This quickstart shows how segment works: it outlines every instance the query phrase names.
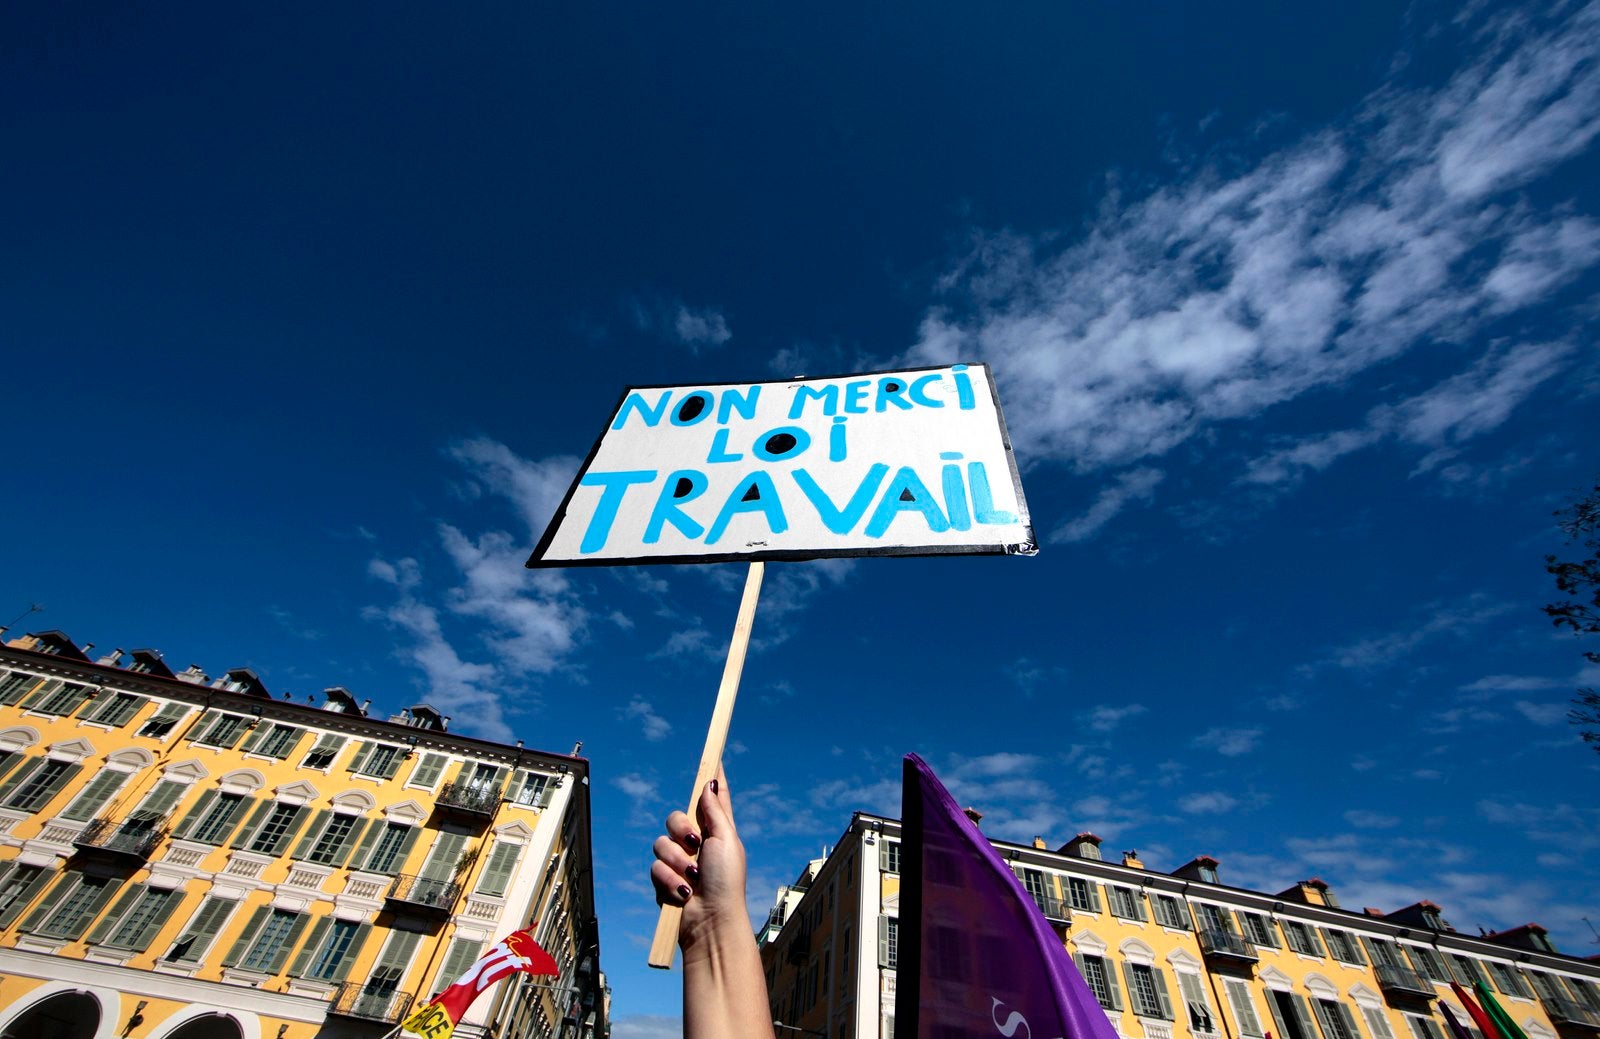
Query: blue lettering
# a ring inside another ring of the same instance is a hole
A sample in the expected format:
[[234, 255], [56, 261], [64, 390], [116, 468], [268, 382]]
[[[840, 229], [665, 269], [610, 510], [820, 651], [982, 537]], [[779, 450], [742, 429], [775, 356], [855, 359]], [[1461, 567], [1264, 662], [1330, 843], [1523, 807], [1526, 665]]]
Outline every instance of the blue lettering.
[[707, 458], [708, 462], [714, 463], [738, 461], [743, 458], [743, 453], [727, 453], [726, 449], [729, 436], [729, 429], [723, 428], [718, 430], [714, 436], [713, 443]]
[[944, 452], [939, 456], [947, 462], [942, 468], [942, 489], [951, 527], [959, 532], [971, 529], [971, 519], [964, 485], [961, 478], [960, 469], [954, 462], [963, 456], [958, 452]]
[[697, 390], [685, 395], [673, 412], [670, 419], [673, 425], [683, 427], [694, 425], [701, 421], [711, 413], [712, 397], [707, 391]]
[[955, 364], [952, 368], [957, 389], [958, 405], [961, 410], [972, 410], [975, 406], [974, 395], [969, 376], [965, 374], [968, 366], [964, 364]]
[[865, 414], [868, 410], [865, 401], [871, 383], [867, 380], [848, 382], [845, 387], [845, 400], [844, 409], [847, 413], [858, 414]]
[[937, 400], [927, 396], [926, 387], [931, 384], [939, 382], [942, 378], [942, 374], [937, 373], [922, 376], [912, 382], [909, 388], [909, 395], [917, 404], [934, 408], [941, 408], [945, 405], [942, 400]]
[[750, 386], [742, 397], [737, 389], [728, 389], [723, 391], [719, 402], [718, 415], [718, 423], [725, 426], [728, 422], [731, 414], [736, 410], [743, 419], [751, 420], [755, 418], [756, 407], [761, 388], [760, 384]]
[[682, 505], [701, 496], [709, 486], [706, 476], [695, 470], [679, 470], [669, 474], [661, 490], [648, 522], [642, 539], [645, 544], [657, 544], [665, 522], [670, 523], [688, 539], [697, 539], [704, 531], [704, 527], [680, 509]]
[[838, 508], [805, 469], [796, 469], [791, 473], [797, 484], [813, 505], [824, 525], [834, 534], [848, 534], [860, 520], [877, 489], [888, 472], [888, 466], [881, 463], [872, 465], [856, 490], [842, 509]]
[[671, 390], [663, 392], [654, 407], [647, 405], [638, 393], [630, 393], [624, 401], [611, 426], [612, 430], [621, 429], [630, 415], [636, 411], [648, 427], [655, 428], [664, 413], [671, 395]]
[[882, 537], [897, 514], [901, 512], [917, 512], [922, 514], [931, 532], [942, 533], [949, 529], [949, 523], [936, 504], [930, 492], [911, 468], [902, 466], [897, 472], [882, 496], [864, 532], [869, 537]]
[[879, 378], [878, 383], [878, 390], [875, 403], [875, 411], [879, 413], [885, 412], [890, 403], [903, 410], [911, 410], [913, 405], [903, 397], [906, 389], [905, 381], [897, 376]]
[[821, 400], [824, 415], [832, 416], [836, 413], [838, 406], [838, 388], [836, 384], [830, 384], [817, 389], [805, 384], [796, 387], [796, 392], [787, 418], [794, 420], [802, 417], [807, 399]]
[[604, 547], [622, 501], [629, 487], [635, 484], [648, 483], [656, 478], [658, 471], [623, 471], [604, 473], [589, 472], [581, 480], [581, 486], [598, 486], [603, 488], [600, 501], [596, 506], [580, 545], [580, 553], [587, 554], [599, 551]]
[[773, 534], [785, 533], [789, 526], [775, 487], [769, 474], [763, 471], [757, 471], [737, 484], [715, 519], [705, 540], [706, 546], [716, 544], [726, 530], [728, 523], [734, 515], [750, 512], [760, 512], [765, 515], [767, 524]]
[[1000, 525], [1016, 523], [1018, 518], [1010, 511], [996, 510], [993, 503], [992, 492], [984, 465], [980, 462], [971, 462], [968, 466], [968, 480], [971, 486], [972, 501], [976, 520], [979, 524]]
[[781, 461], [802, 453], [809, 448], [811, 441], [810, 434], [799, 426], [776, 427], [757, 437], [752, 449], [755, 455], [760, 459], [767, 462]]
[[842, 462], [847, 458], [845, 431], [845, 425], [847, 418], [843, 416], [835, 416], [830, 431], [830, 447], [829, 460], [833, 462]]

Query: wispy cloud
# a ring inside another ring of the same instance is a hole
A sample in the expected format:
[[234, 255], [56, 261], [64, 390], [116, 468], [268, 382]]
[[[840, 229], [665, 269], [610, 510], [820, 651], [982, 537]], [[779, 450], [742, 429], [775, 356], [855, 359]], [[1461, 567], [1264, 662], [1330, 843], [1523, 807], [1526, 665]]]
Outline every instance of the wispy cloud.
[[635, 697], [625, 706], [617, 709], [617, 717], [626, 720], [637, 721], [641, 727], [642, 734], [646, 740], [654, 742], [663, 740], [671, 733], [672, 727], [670, 723], [656, 712], [653, 705], [639, 697]]
[[686, 348], [693, 354], [721, 346], [731, 340], [733, 335], [726, 317], [715, 307], [693, 307], [680, 300], [663, 297], [633, 299], [628, 305], [635, 325], [639, 330], [658, 336], [667, 341]]
[[1212, 728], [1194, 739], [1194, 744], [1199, 747], [1213, 750], [1224, 756], [1231, 757], [1241, 756], [1254, 751], [1264, 731], [1259, 728]]
[[1436, 601], [1423, 604], [1412, 611], [1414, 619], [1396, 630], [1379, 635], [1362, 638], [1333, 650], [1322, 663], [1352, 670], [1369, 671], [1392, 666], [1429, 641], [1446, 636], [1459, 638], [1481, 629], [1483, 625], [1515, 609], [1511, 604], [1495, 601], [1485, 594], [1477, 593], [1455, 601]]
[[1148, 708], [1142, 704], [1126, 704], [1124, 705], [1097, 705], [1083, 716], [1088, 728], [1098, 732], [1111, 732], [1129, 719], [1148, 713]]
[[[1503, 15], [1466, 47], [1470, 56], [1446, 85], [1431, 90], [1394, 81], [1373, 94], [1345, 123], [1309, 134], [1230, 173], [1211, 168], [1137, 198], [1110, 194], [1099, 216], [1078, 236], [979, 233], [970, 252], [940, 283], [947, 300], [927, 314], [906, 360], [938, 364], [975, 356], [995, 364], [1019, 455], [1026, 463], [1057, 462], [1083, 472], [1121, 469], [1086, 513], [1056, 529], [1061, 540], [1089, 538], [1126, 506], [1153, 497], [1157, 471], [1148, 464], [1214, 426], [1256, 417], [1319, 388], [1340, 386], [1426, 343], [1472, 343], [1510, 316], [1547, 301], [1600, 259], [1600, 227], [1558, 205], [1539, 209], [1515, 193], [1588, 147], [1600, 126], [1600, 6], [1590, 4], [1539, 27], [1516, 12]], [[1243, 477], [1259, 484], [1287, 480], [1389, 438], [1424, 454], [1419, 470], [1437, 466], [1470, 439], [1500, 424], [1539, 385], [1571, 362], [1570, 343], [1526, 342], [1465, 353], [1460, 368], [1352, 427], [1305, 435], [1249, 462]]]
[[1235, 808], [1239, 802], [1235, 797], [1219, 791], [1188, 794], [1180, 798], [1177, 804], [1182, 811], [1192, 814], [1220, 814], [1228, 812]]

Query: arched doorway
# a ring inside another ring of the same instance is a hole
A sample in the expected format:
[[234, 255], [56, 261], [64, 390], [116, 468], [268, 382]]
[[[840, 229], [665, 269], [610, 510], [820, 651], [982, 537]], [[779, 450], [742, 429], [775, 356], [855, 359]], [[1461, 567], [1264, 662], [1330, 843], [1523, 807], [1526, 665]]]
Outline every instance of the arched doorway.
[[46, 998], [30, 1007], [13, 1019], [0, 1035], [0, 1039], [89, 1039], [96, 1034], [100, 1023], [101, 1013], [100, 1005], [94, 997], [82, 992], [61, 992]]
[[221, 1014], [207, 1014], [187, 1021], [166, 1035], [165, 1039], [243, 1039], [243, 1033], [238, 1023], [231, 1018]]

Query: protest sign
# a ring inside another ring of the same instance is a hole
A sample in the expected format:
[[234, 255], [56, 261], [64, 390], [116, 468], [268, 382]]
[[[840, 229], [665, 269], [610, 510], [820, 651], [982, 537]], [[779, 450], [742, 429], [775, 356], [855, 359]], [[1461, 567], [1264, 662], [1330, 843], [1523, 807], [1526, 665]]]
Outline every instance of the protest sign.
[[529, 561], [529, 567], [802, 559], [836, 556], [972, 553], [1034, 554], [1036, 545], [999, 403], [987, 366], [958, 364], [945, 367], [756, 383], [627, 389]]

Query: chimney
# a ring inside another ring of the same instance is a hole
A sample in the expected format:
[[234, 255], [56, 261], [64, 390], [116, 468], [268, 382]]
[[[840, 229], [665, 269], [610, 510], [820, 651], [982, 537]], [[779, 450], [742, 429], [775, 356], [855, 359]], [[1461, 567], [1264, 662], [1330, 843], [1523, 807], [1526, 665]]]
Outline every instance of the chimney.
[[1042, 835], [1035, 835], [1033, 839], [1033, 846], [1035, 849], [1046, 850], [1048, 849], [1048, 845]]
[[120, 648], [114, 648], [111, 652], [103, 656], [95, 662], [98, 664], [116, 667], [120, 667], [124, 651]]
[[976, 826], [981, 826], [981, 820], [984, 814], [973, 807], [969, 806], [963, 809], [963, 813]]
[[1143, 869], [1144, 865], [1139, 858], [1136, 848], [1122, 852], [1122, 864], [1126, 867], [1139, 869]]

